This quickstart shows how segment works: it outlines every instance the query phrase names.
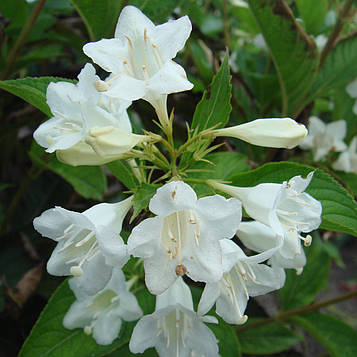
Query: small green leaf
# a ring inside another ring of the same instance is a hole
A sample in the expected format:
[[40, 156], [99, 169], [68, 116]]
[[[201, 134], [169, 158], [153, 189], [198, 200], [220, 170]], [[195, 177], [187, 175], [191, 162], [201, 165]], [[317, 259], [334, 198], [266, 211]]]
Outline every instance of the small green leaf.
[[150, 201], [150, 200], [160, 186], [158, 185], [147, 184], [143, 184], [138, 188], [136, 189], [134, 194], [133, 205], [134, 211], [131, 220], [132, 220], [142, 211], [140, 210], [146, 209]]
[[122, 0], [103, 0], [99, 1], [87, 0], [70, 0], [76, 9], [83, 20], [87, 28], [89, 34], [92, 41], [100, 40], [104, 37], [112, 37], [114, 32], [114, 31], [122, 4]]
[[[240, 332], [238, 328], [237, 334], [241, 345], [242, 351], [244, 353], [256, 355], [261, 355], [277, 353], [281, 352], [300, 342], [302, 338], [290, 329], [282, 324], [273, 322], [266, 325], [253, 328]], [[261, 319], [252, 318], [248, 320], [247, 325], [254, 323]]]
[[309, 90], [317, 72], [318, 62], [319, 58], [315, 43], [305, 32], [297, 22], [290, 8], [284, 0], [249, 0], [248, 2], [251, 10], [259, 26], [271, 53], [272, 58], [279, 78], [282, 95], [282, 116], [288, 115], [293, 116], [301, 107], [304, 98]]
[[319, 96], [326, 94], [331, 88], [347, 85], [351, 80], [357, 76], [357, 66], [353, 65], [357, 62], [357, 34], [339, 42], [333, 49], [322, 66], [316, 79], [311, 88], [309, 97], [306, 102], [310, 101]]
[[123, 161], [113, 161], [115, 162], [107, 163], [106, 165], [113, 175], [120, 181], [129, 189], [135, 189], [139, 184], [139, 183], [132, 171], [129, 164], [127, 162]]
[[27, 78], [12, 80], [0, 81], [0, 88], [5, 90], [21, 98], [36, 107], [48, 116], [52, 116], [49, 108], [46, 102], [46, 92], [48, 85], [52, 82], [56, 82], [63, 81], [70, 82], [74, 83], [75, 81], [63, 78], [53, 77], [27, 77]]
[[298, 8], [300, 16], [304, 20], [306, 31], [310, 34], [316, 35], [320, 33], [319, 32], [324, 22], [325, 17], [328, 9], [328, 4], [327, 0], [321, 0], [313, 2], [310, 0], [296, 0], [296, 4]]
[[217, 125], [217, 127], [224, 127], [228, 121], [230, 113], [232, 108], [230, 103], [231, 95], [231, 85], [230, 81], [231, 79], [228, 61], [228, 54], [226, 54], [219, 71], [213, 78], [208, 91], [205, 91], [201, 100], [197, 106], [193, 118], [192, 129], [197, 129], [200, 131]]
[[50, 299], [20, 351], [19, 357], [32, 357], [36, 356], [47, 357], [89, 357], [100, 357], [128, 343], [132, 331], [128, 327], [128, 323], [123, 322], [119, 336], [111, 345], [105, 346], [98, 345], [92, 337], [85, 334], [82, 329], [78, 329], [70, 330], [63, 327], [63, 319], [70, 306], [76, 300], [68, 285], [68, 281], [64, 281], [58, 288]]
[[289, 319], [290, 321], [304, 329], [320, 343], [327, 351], [331, 357], [353, 357], [357, 356], [357, 331], [347, 324], [330, 315], [318, 313], [312, 313], [299, 316], [295, 316]]
[[83, 166], [75, 167], [64, 164], [58, 161], [55, 155], [45, 156], [43, 149], [34, 143], [29, 153], [31, 160], [41, 167], [52, 171], [60, 176], [72, 185], [76, 192], [86, 198], [91, 198], [101, 200], [107, 188], [107, 184], [106, 177], [101, 167], [99, 166]]
[[273, 182], [274, 183], [281, 183], [288, 180], [293, 177], [299, 175], [306, 177], [309, 172], [315, 171], [314, 176], [306, 191], [308, 193], [316, 199], [320, 201], [322, 205], [322, 223], [320, 228], [349, 234], [357, 236], [357, 204], [349, 193], [336, 181], [329, 175], [322, 170], [307, 166], [288, 162], [279, 162], [277, 163], [270, 163], [250, 172], [239, 174], [230, 178], [232, 185], [239, 186], [254, 186], [261, 183]]
[[289, 310], [304, 306], [310, 303], [314, 300], [317, 293], [327, 284], [330, 270], [330, 259], [328, 254], [322, 245], [324, 245], [317, 236], [314, 236], [311, 247], [304, 249], [307, 257], [307, 263], [301, 275], [297, 275], [295, 270], [286, 270], [286, 279], [284, 287], [280, 291], [281, 303], [282, 309]]
[[156, 24], [160, 24], [164, 22], [167, 22], [170, 16], [173, 12], [175, 8], [179, 7], [184, 0], [164, 0], [166, 1], [158, 0], [131, 0], [129, 4], [136, 6], [148, 17]]

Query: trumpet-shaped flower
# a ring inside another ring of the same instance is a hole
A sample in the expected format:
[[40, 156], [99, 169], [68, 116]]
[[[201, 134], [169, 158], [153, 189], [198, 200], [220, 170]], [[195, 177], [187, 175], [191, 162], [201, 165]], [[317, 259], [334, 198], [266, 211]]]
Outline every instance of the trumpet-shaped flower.
[[281, 254], [287, 258], [292, 258], [301, 253], [300, 239], [304, 241], [307, 246], [311, 243], [311, 236], [304, 237], [300, 235], [300, 231], [306, 233], [318, 228], [321, 222], [321, 214], [322, 210], [321, 203], [308, 194], [304, 192], [313, 177], [313, 171], [304, 179], [300, 176], [295, 176], [283, 184], [269, 183], [260, 184], [254, 187], [236, 187], [218, 183], [210, 180], [209, 182], [213, 187], [229, 194], [241, 200], [246, 211], [252, 218], [271, 227], [275, 233], [287, 240], [291, 244], [285, 245], [280, 249]]
[[193, 309], [192, 295], [188, 286], [187, 286], [180, 277], [170, 288], [156, 298], [156, 308], [153, 314], [142, 317], [135, 327], [129, 345], [131, 353], [142, 353], [148, 348], [155, 347], [160, 357], [189, 357], [193, 356], [218, 357], [218, 348], [216, 338], [210, 329], [205, 326], [204, 322], [215, 323], [219, 323], [213, 316], [203, 316], [195, 313]]
[[241, 218], [241, 203], [235, 199], [227, 199], [218, 195], [201, 198], [197, 200], [197, 196], [190, 186], [180, 181], [172, 181], [159, 188], [151, 200], [148, 208], [158, 216], [146, 219], [134, 228], [128, 240], [129, 253], [135, 256], [144, 258], [145, 278], [148, 289], [155, 294], [160, 294], [176, 281], [177, 277], [186, 274], [195, 281], [218, 281], [223, 273], [219, 240], [226, 238], [230, 239], [234, 236]]
[[272, 267], [260, 263], [267, 259], [273, 253], [273, 249], [269, 255], [264, 254], [247, 257], [244, 253], [233, 241], [227, 240], [220, 240], [222, 250], [224, 273], [222, 279], [215, 283], [207, 283], [203, 292], [198, 308], [198, 313], [203, 314], [207, 313], [216, 302], [216, 313], [220, 316], [227, 322], [233, 324], [242, 324], [247, 321], [247, 317], [244, 313], [250, 296], [256, 296], [265, 294], [274, 290], [280, 289], [284, 285], [285, 279], [285, 273], [282, 268]]
[[34, 228], [43, 236], [53, 239], [57, 244], [47, 264], [47, 269], [50, 274], [60, 276], [72, 275], [76, 277], [77, 283], [90, 294], [100, 291], [110, 278], [113, 266], [122, 267], [129, 258], [126, 247], [120, 235], [123, 219], [132, 205], [132, 196], [125, 200], [114, 204], [103, 203], [94, 206], [82, 213], [73, 212], [60, 207], [55, 207], [44, 212], [38, 217], [33, 220]]
[[47, 102], [54, 117], [40, 125], [34, 133], [34, 139], [50, 153], [57, 151], [59, 160], [74, 165], [102, 164], [118, 158], [138, 144], [151, 138], [131, 133], [131, 126], [126, 110], [129, 103], [125, 101], [113, 104], [101, 97], [92, 84], [100, 78], [95, 75], [95, 68], [87, 63], [79, 75], [79, 81], [77, 85], [65, 82], [50, 83], [47, 89]]
[[349, 146], [347, 150], [341, 153], [339, 157], [332, 165], [332, 167], [336, 170], [340, 170], [348, 173], [352, 172], [357, 174], [357, 137], [354, 137], [351, 141]]
[[301, 142], [300, 147], [303, 149], [312, 149], [314, 156], [314, 160], [318, 161], [322, 159], [326, 156], [328, 152], [332, 150], [338, 152], [340, 152], [346, 149], [346, 145], [343, 141], [346, 134], [346, 122], [343, 120], [336, 121], [328, 124], [327, 125], [320, 119], [318, 117], [312, 116], [309, 120], [308, 128], [309, 132], [305, 139]]
[[187, 16], [156, 26], [138, 9], [133, 6], [126, 6], [120, 14], [115, 32], [115, 38], [102, 40], [86, 44], [83, 49], [86, 55], [108, 72], [112, 73], [108, 80], [96, 83], [97, 87], [109, 96], [132, 100], [142, 98], [150, 102], [157, 111], [161, 111], [166, 101], [167, 94], [191, 89], [193, 85], [187, 80], [184, 69], [179, 65], [171, 60], [183, 47], [190, 34], [192, 27], [190, 21]]
[[[252, 221], [250, 222], [242, 222], [238, 228], [237, 235], [242, 243], [250, 250], [260, 253], [264, 253], [268, 251], [273, 252], [268, 263], [274, 267], [278, 267], [301, 270], [306, 265], [306, 257], [300, 242], [300, 247], [294, 247], [299, 240], [296, 236], [289, 234], [282, 241], [277, 234], [273, 231], [271, 227], [257, 221]], [[289, 254], [290, 258], [284, 257], [281, 253], [281, 251], [288, 251], [292, 249], [292, 254]]]
[[123, 272], [119, 268], [114, 268], [110, 279], [102, 290], [93, 295], [87, 295], [77, 283], [77, 279], [71, 279], [69, 282], [70, 287], [76, 296], [77, 300], [72, 304], [65, 316], [63, 322], [64, 326], [69, 329], [80, 328], [84, 328], [84, 332], [88, 334], [92, 334], [96, 342], [101, 345], [106, 345], [111, 344], [118, 335], [121, 328], [122, 320], [127, 321], [133, 321], [138, 319], [143, 315], [134, 294], [130, 293], [126, 284]]
[[299, 144], [307, 134], [307, 131], [304, 125], [298, 123], [292, 119], [288, 118], [268, 118], [264, 119], [258, 119], [251, 122], [232, 127], [214, 130], [213, 133], [216, 136], [224, 136], [233, 137], [247, 142], [254, 145], [277, 148], [292, 148]]

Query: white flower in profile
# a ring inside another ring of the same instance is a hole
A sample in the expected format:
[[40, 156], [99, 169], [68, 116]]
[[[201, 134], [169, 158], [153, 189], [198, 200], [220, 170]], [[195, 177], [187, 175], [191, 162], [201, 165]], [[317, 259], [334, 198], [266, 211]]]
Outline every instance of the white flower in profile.
[[76, 284], [84, 289], [87, 293], [92, 294], [102, 289], [111, 276], [113, 266], [122, 267], [129, 258], [126, 246], [120, 236], [123, 221], [132, 204], [132, 196], [125, 200], [114, 204], [100, 203], [81, 213], [70, 211], [60, 207], [55, 207], [44, 212], [33, 221], [34, 227], [41, 235], [53, 239], [57, 244], [47, 264], [47, 269], [50, 274], [58, 276], [72, 275], [76, 277]]
[[304, 241], [305, 245], [311, 245], [311, 235], [304, 237], [299, 234], [302, 232], [307, 233], [318, 228], [321, 222], [321, 218], [322, 208], [321, 203], [308, 194], [304, 192], [307, 187], [310, 183], [314, 172], [310, 172], [305, 180], [300, 176], [295, 176], [288, 181], [282, 184], [272, 183], [266, 183], [260, 184], [254, 187], [238, 187], [222, 184], [212, 180], [207, 181], [211, 186], [241, 200], [246, 212], [254, 219], [265, 224], [273, 229], [274, 233], [287, 240], [288, 244], [283, 244], [280, 253], [287, 258], [292, 258], [301, 253], [301, 247], [300, 240]]
[[150, 139], [146, 136], [133, 134], [126, 109], [130, 103], [123, 101], [112, 105], [100, 95], [92, 84], [100, 78], [95, 75], [95, 68], [90, 64], [86, 64], [78, 76], [79, 82], [75, 84], [67, 82], [50, 83], [47, 89], [47, 102], [54, 117], [41, 124], [34, 133], [34, 137], [38, 144], [45, 148], [48, 153], [56, 152], [59, 160], [72, 165], [93, 165], [102, 164], [118, 158], [139, 143]]
[[233, 237], [241, 219], [241, 203], [235, 199], [227, 199], [218, 195], [197, 199], [196, 193], [190, 186], [181, 181], [172, 181], [159, 188], [151, 200], [149, 206], [150, 211], [158, 216], [151, 218], [147, 218], [134, 228], [128, 240], [129, 253], [136, 257], [144, 257], [145, 278], [146, 284], [150, 292], [154, 294], [160, 294], [176, 281], [178, 277], [186, 274], [195, 281], [218, 281], [223, 273], [219, 240]]
[[285, 279], [285, 273], [282, 268], [270, 267], [261, 263], [266, 260], [274, 253], [275, 249], [271, 249], [267, 254], [264, 253], [249, 257], [232, 241], [228, 240], [220, 240], [222, 250], [224, 273], [222, 279], [215, 283], [207, 283], [201, 297], [198, 308], [198, 313], [203, 314], [207, 313], [216, 302], [216, 313], [224, 319], [227, 323], [236, 324], [244, 324], [248, 317], [244, 314], [250, 295], [252, 297], [265, 294], [274, 290], [280, 289], [284, 285]]
[[130, 292], [126, 283], [124, 274], [120, 269], [114, 268], [110, 279], [102, 290], [93, 295], [87, 295], [77, 283], [77, 279], [70, 279], [69, 284], [77, 299], [71, 306], [64, 318], [63, 324], [67, 329], [84, 328], [85, 334], [92, 334], [96, 342], [101, 345], [108, 345], [112, 343], [115, 338], [117, 338], [123, 321], [133, 321], [139, 319], [142, 315], [142, 311], [135, 296]]
[[154, 313], [142, 317], [134, 328], [129, 345], [129, 348], [132, 353], [142, 353], [148, 348], [155, 347], [160, 357], [189, 357], [194, 356], [219, 357], [217, 342], [213, 332], [203, 322], [218, 323], [217, 319], [211, 316], [203, 316], [194, 312], [193, 307], [192, 296], [189, 288], [180, 277], [170, 288], [156, 298], [156, 308]]
[[339, 157], [332, 165], [332, 167], [336, 170], [340, 170], [349, 173], [356, 173], [357, 175], [357, 137], [354, 137], [351, 141], [349, 146], [347, 150], [341, 153]]
[[329, 151], [333, 151], [340, 152], [346, 150], [346, 145], [343, 140], [346, 134], [346, 122], [343, 120], [336, 121], [328, 124], [325, 124], [320, 118], [313, 116], [309, 118], [308, 130], [308, 134], [305, 139], [301, 142], [300, 147], [305, 150], [312, 149], [314, 156], [314, 160], [318, 161], [322, 159], [326, 156]]
[[[298, 272], [302, 270], [306, 263], [306, 257], [301, 245], [299, 249], [295, 247], [296, 239], [293, 235], [289, 235], [283, 240], [273, 231], [271, 227], [257, 221], [251, 221], [249, 222], [242, 222], [238, 228], [237, 235], [241, 242], [249, 249], [262, 254], [268, 252], [273, 252], [269, 259], [269, 264], [274, 267], [278, 267], [292, 269], [296, 269]], [[294, 254], [290, 254], [290, 258], [282, 256], [281, 251], [285, 252], [291, 250], [295, 253]], [[307, 243], [309, 242], [304, 238]]]
[[213, 130], [211, 133], [216, 136], [224, 136], [233, 137], [247, 142], [254, 145], [277, 148], [292, 148], [299, 144], [307, 134], [307, 131], [304, 125], [297, 122], [290, 118], [266, 118], [264, 119], [259, 119], [243, 124], [226, 128]]
[[86, 44], [83, 49], [89, 57], [106, 71], [112, 73], [108, 80], [96, 82], [97, 88], [105, 92], [109, 96], [132, 100], [143, 98], [152, 104], [159, 116], [166, 115], [166, 99], [168, 94], [188, 90], [194, 86], [187, 80], [184, 69], [179, 65], [171, 60], [183, 47], [192, 29], [191, 22], [187, 16], [156, 26], [138, 9], [133, 6], [125, 6], [120, 15], [115, 32], [115, 38], [102, 40]]

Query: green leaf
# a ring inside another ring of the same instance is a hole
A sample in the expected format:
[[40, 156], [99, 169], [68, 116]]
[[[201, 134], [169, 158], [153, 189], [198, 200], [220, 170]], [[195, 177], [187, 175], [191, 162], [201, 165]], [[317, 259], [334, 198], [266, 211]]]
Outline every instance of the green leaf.
[[219, 325], [213, 324], [206, 324], [213, 332], [218, 341], [219, 351], [219, 355], [222, 357], [232, 357], [230, 356], [241, 357], [241, 348], [240, 343], [238, 339], [232, 326], [226, 323], [221, 319], [219, 319]]
[[230, 81], [231, 79], [228, 61], [228, 54], [226, 54], [219, 71], [213, 78], [209, 89], [203, 93], [203, 97], [197, 106], [193, 118], [192, 129], [197, 129], [200, 131], [217, 125], [217, 127], [224, 127], [228, 121], [230, 112], [232, 108], [230, 103], [231, 95], [231, 85]]
[[332, 316], [326, 314], [316, 313], [311, 313], [298, 316], [296, 316], [289, 319], [290, 321], [306, 330], [313, 337], [323, 346], [324, 346], [330, 357], [353, 357], [357, 356], [357, 331], [352, 327]]
[[[247, 157], [239, 153], [227, 152], [218, 152], [206, 156], [205, 159], [212, 163], [200, 161], [195, 163], [190, 169], [196, 171], [188, 172], [189, 178], [202, 179], [202, 180], [209, 179], [229, 180], [229, 177], [241, 172], [248, 171], [250, 167], [247, 162]], [[199, 196], [203, 196], [212, 193], [212, 191], [208, 186], [201, 184], [190, 184]]]
[[100, 40], [105, 37], [112, 37], [118, 18], [119, 14], [122, 4], [122, 0], [103, 0], [99, 1], [87, 0], [70, 0], [76, 9], [83, 20], [87, 28], [90, 37], [92, 41]]
[[113, 175], [120, 181], [129, 189], [135, 189], [139, 184], [138, 180], [137, 179], [133, 173], [129, 164], [125, 161], [113, 161], [115, 162], [107, 163], [106, 165]]
[[304, 20], [306, 31], [310, 34], [316, 35], [320, 33], [319, 32], [324, 22], [325, 17], [328, 9], [328, 4], [327, 0], [321, 0], [313, 2], [310, 0], [295, 0], [299, 11], [300, 17]]
[[[260, 355], [278, 353], [287, 349], [301, 341], [303, 339], [290, 329], [279, 323], [273, 322], [266, 325], [257, 327], [242, 332], [236, 331], [241, 345], [242, 351], [244, 353], [256, 355]], [[260, 319], [250, 318], [247, 324], [258, 322]]]
[[251, 10], [259, 26], [271, 53], [272, 58], [279, 78], [282, 95], [282, 116], [287, 115], [292, 116], [298, 112], [305, 96], [309, 90], [314, 79], [317, 69], [319, 56], [314, 41], [308, 36], [297, 22], [291, 10], [284, 0], [249, 0], [248, 2]]
[[297, 275], [295, 270], [290, 269], [286, 271], [286, 279], [284, 287], [280, 290], [281, 304], [282, 309], [289, 310], [304, 306], [309, 304], [314, 300], [317, 293], [327, 284], [330, 270], [330, 258], [323, 246], [323, 244], [317, 236], [313, 238], [313, 241], [311, 247], [304, 249], [307, 257], [307, 263], [301, 275]]
[[8, 18], [11, 20], [8, 26], [6, 26], [6, 34], [14, 34], [19, 35], [19, 29], [21, 29], [26, 21], [28, 15], [28, 11], [27, 7], [28, 5], [25, 0], [0, 0], [0, 12], [4, 18]]
[[71, 305], [76, 300], [68, 285], [68, 281], [64, 281], [55, 292], [44, 309], [30, 334], [20, 352], [18, 357], [31, 357], [35, 356], [48, 357], [89, 357], [100, 357], [128, 343], [131, 333], [127, 323], [123, 322], [119, 337], [111, 345], [105, 346], [97, 345], [95, 341], [92, 337], [85, 334], [82, 329], [77, 329], [71, 330], [64, 328], [62, 323], [65, 315]]
[[167, 22], [170, 16], [173, 12], [175, 8], [179, 7], [184, 0], [164, 0], [166, 1], [158, 0], [130, 0], [130, 4], [137, 7], [148, 17], [156, 24], [160, 24], [164, 22]]
[[133, 201], [133, 207], [134, 211], [132, 216], [131, 219], [132, 220], [142, 211], [140, 210], [146, 209], [148, 205], [150, 200], [160, 186], [159, 185], [145, 184], [145, 183], [135, 190]]
[[285, 162], [279, 162], [277, 163], [270, 163], [249, 172], [240, 174], [230, 178], [232, 185], [239, 186], [254, 186], [261, 183], [271, 182], [276, 183], [281, 183], [297, 175], [306, 177], [308, 173], [315, 170], [314, 176], [306, 191], [308, 193], [316, 199], [320, 201], [322, 205], [322, 223], [320, 228], [349, 234], [357, 236], [357, 204], [349, 193], [336, 181], [331, 176], [319, 169], [295, 163]]
[[336, 171], [336, 175], [347, 188], [348, 189], [349, 189], [354, 196], [357, 197], [357, 175], [353, 173], [348, 173], [341, 171]]
[[353, 65], [357, 62], [357, 35], [355, 35], [339, 42], [334, 48], [329, 55], [321, 68], [317, 77], [310, 91], [310, 95], [307, 101], [310, 101], [319, 96], [326, 94], [331, 88], [347, 85], [351, 80], [357, 76], [357, 66]]
[[74, 83], [74, 81], [68, 79], [55, 77], [28, 77], [22, 79], [12, 80], [0, 81], [0, 88], [5, 90], [21, 98], [36, 107], [48, 116], [52, 116], [49, 108], [46, 102], [46, 91], [49, 83], [63, 81], [70, 82]]
[[107, 188], [107, 184], [106, 177], [101, 167], [99, 166], [83, 166], [75, 167], [63, 164], [64, 163], [59, 162], [54, 154], [49, 156], [44, 154], [43, 149], [34, 143], [29, 153], [30, 157], [34, 163], [44, 168], [52, 171], [60, 176], [72, 185], [76, 192], [86, 198], [91, 198], [101, 200]]

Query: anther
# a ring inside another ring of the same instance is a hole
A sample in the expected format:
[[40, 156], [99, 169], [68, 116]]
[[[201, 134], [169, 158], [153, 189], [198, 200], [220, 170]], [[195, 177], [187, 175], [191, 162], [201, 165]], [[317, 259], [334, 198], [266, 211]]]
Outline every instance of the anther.
[[109, 87], [109, 86], [105, 81], [99, 80], [97, 82], [96, 80], [93, 84], [95, 88], [98, 92], [104, 92], [108, 91]]
[[186, 274], [187, 272], [187, 268], [182, 264], [178, 265], [177, 265], [175, 269], [175, 272], [177, 276], [182, 276]]
[[85, 326], [84, 329], [84, 333], [88, 335], [90, 335], [92, 333], [92, 329], [91, 326]]
[[70, 268], [70, 270], [71, 274], [75, 277], [79, 277], [82, 276], [83, 272], [83, 271], [80, 266], [74, 266]]
[[171, 192], [171, 196], [173, 200], [175, 199], [176, 195], [176, 190], [175, 190]]
[[304, 246], [308, 247], [310, 246], [312, 242], [312, 238], [311, 235], [307, 235], [304, 240]]

